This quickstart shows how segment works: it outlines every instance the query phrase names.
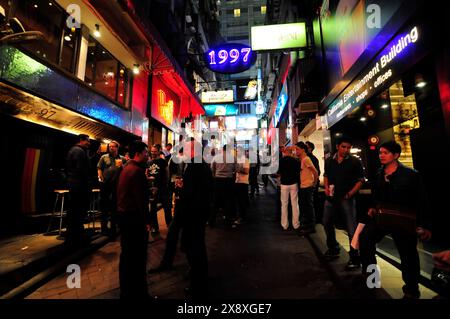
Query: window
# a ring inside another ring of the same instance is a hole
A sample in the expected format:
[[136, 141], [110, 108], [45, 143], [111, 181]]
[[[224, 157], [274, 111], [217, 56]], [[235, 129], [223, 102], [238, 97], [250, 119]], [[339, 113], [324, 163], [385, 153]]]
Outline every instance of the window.
[[251, 112], [251, 107], [250, 103], [242, 103], [244, 104], [239, 104], [239, 114], [250, 114]]
[[76, 28], [71, 29], [67, 27], [65, 27], [62, 34], [63, 40], [62, 48], [61, 53], [59, 59], [59, 65], [66, 70], [73, 73], [75, 68], [75, 59], [78, 40], [80, 36], [80, 29], [74, 29]]
[[[43, 33], [45, 38], [44, 40], [30, 41], [19, 44], [19, 48], [26, 50], [28, 53], [55, 64], [72, 73], [74, 72], [76, 57], [76, 49], [80, 35], [79, 30], [71, 30], [65, 26], [65, 22], [67, 14], [56, 2], [48, 0], [35, 0], [31, 1], [16, 1], [16, 8], [15, 15], [23, 26], [26, 31], [39, 31]], [[0, 0], [0, 4], [5, 10], [9, 10], [8, 0]]]
[[234, 17], [240, 17], [241, 13], [241, 10], [239, 9], [234, 9]]
[[264, 14], [262, 15], [266, 14], [267, 7], [265, 6], [261, 6], [261, 14]]
[[116, 101], [125, 106], [128, 107], [127, 98], [130, 91], [129, 70], [116, 59], [98, 42], [93, 37], [89, 37], [88, 53], [85, 77], [85, 82], [89, 85], [100, 91], [111, 99]]

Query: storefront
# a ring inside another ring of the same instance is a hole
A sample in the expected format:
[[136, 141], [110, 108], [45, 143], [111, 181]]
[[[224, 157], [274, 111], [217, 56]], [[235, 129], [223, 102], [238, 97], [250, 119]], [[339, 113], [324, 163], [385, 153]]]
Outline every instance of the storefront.
[[[378, 146], [383, 142], [394, 140], [402, 146], [402, 154], [400, 162], [419, 171], [422, 175], [428, 197], [428, 213], [432, 223], [433, 239], [430, 243], [419, 244], [422, 269], [428, 277], [431, 273], [433, 265], [429, 253], [448, 247], [449, 239], [448, 233], [449, 215], [440, 207], [446, 207], [446, 189], [436, 186], [450, 178], [450, 173], [446, 168], [450, 152], [448, 105], [449, 69], [449, 47], [442, 39], [448, 39], [448, 28], [428, 10], [420, 6], [416, 15], [408, 18], [380, 49], [340, 93], [324, 108], [325, 122], [330, 134], [326, 148], [332, 150], [336, 140], [343, 134], [353, 139], [352, 153], [362, 159], [365, 168], [369, 186], [380, 166], [378, 155]], [[399, 262], [398, 253], [388, 235], [378, 246], [380, 252], [388, 256], [394, 261]]]
[[[153, 46], [152, 63], [154, 67], [151, 71], [151, 115], [152, 121], [149, 136], [150, 144], [160, 144], [164, 147], [168, 142], [174, 145], [178, 143], [180, 134], [185, 134], [187, 129], [189, 131], [196, 130], [201, 131], [200, 125], [196, 123], [201, 115], [205, 113], [198, 97], [193, 94], [189, 84], [177, 67], [176, 63], [168, 52], [163, 43], [159, 42]], [[192, 131], [190, 135], [194, 135]]]

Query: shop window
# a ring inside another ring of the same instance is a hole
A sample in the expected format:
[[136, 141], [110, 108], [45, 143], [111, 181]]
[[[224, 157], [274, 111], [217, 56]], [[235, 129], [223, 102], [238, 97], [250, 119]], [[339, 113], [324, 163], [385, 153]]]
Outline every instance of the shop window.
[[63, 33], [62, 47], [59, 64], [60, 66], [71, 73], [73, 73], [75, 68], [75, 59], [80, 30], [75, 28], [71, 29], [65, 26]]
[[130, 81], [129, 70], [116, 59], [98, 42], [93, 37], [89, 37], [88, 52], [86, 65], [85, 82], [90, 86], [98, 90], [111, 99], [116, 101], [126, 107], [129, 107], [128, 98], [130, 90]]
[[420, 126], [416, 101], [414, 93], [404, 97], [404, 91], [402, 82], [400, 81], [389, 87], [389, 92], [393, 125], [394, 137], [395, 141], [401, 145], [402, 151], [399, 161], [409, 167], [414, 168], [411, 145], [410, 132], [411, 130], [419, 128]]
[[42, 58], [55, 64], [59, 64], [59, 54], [61, 43], [61, 37], [63, 32], [62, 27], [65, 15], [62, 9], [51, 1], [36, 0], [34, 1], [17, 1], [17, 6], [15, 15], [27, 31], [39, 31], [43, 33], [45, 38], [44, 40], [32, 41], [25, 43], [19, 45], [21, 47]]

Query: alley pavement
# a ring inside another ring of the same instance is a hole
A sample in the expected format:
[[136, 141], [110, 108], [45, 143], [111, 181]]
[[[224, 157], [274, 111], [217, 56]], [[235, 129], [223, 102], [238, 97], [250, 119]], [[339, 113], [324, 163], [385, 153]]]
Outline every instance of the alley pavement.
[[[303, 237], [290, 228], [286, 231], [281, 228], [276, 212], [276, 201], [274, 188], [270, 185], [251, 200], [248, 217], [244, 223], [235, 227], [226, 227], [219, 216], [214, 228], [207, 227], [206, 238], [209, 266], [209, 279], [208, 300], [231, 300], [235, 299], [262, 300], [341, 299], [382, 299], [401, 298], [401, 272], [379, 258], [382, 276], [382, 289], [368, 289], [359, 269], [350, 272], [345, 270], [345, 265], [348, 260], [348, 237], [340, 230], [337, 236], [343, 247], [340, 258], [330, 262], [325, 260], [322, 255], [325, 250], [325, 236], [321, 225], [317, 224], [317, 233]], [[30, 299], [118, 299], [120, 294], [118, 274], [118, 267], [120, 252], [120, 240], [117, 239], [103, 246], [77, 263], [81, 270], [81, 287], [70, 289], [66, 286], [70, 273], [63, 273], [44, 284], [25, 298]], [[178, 250], [173, 270], [148, 275], [149, 292], [160, 300], [182, 300], [187, 298], [183, 288], [188, 286], [188, 265], [184, 254]], [[166, 230], [162, 210], [159, 216], [161, 236], [148, 245], [148, 268], [155, 268], [161, 260], [165, 245]], [[432, 299], [436, 294], [421, 286], [422, 299]]]

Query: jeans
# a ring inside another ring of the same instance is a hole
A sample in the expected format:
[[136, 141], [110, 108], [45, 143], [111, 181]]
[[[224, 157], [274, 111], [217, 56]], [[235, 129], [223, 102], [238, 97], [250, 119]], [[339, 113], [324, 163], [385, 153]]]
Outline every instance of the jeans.
[[307, 188], [301, 188], [299, 192], [299, 202], [301, 214], [300, 215], [300, 221], [301, 227], [306, 228], [315, 228], [315, 212], [313, 199], [314, 189], [312, 186]]
[[[402, 278], [406, 285], [404, 289], [409, 292], [415, 292], [419, 290], [418, 286], [420, 274], [420, 263], [417, 248], [417, 238], [415, 234], [407, 234], [392, 232], [391, 235], [398, 250], [401, 261]], [[381, 241], [388, 232], [381, 229], [373, 222], [370, 222], [366, 224], [359, 237], [361, 264], [362, 262], [363, 271], [366, 271], [367, 267], [372, 264], [376, 264], [376, 244]]]
[[[348, 234], [349, 239], [349, 243], [351, 243], [354, 234], [357, 226], [356, 217], [357, 214], [355, 198], [351, 198], [349, 199], [334, 199], [332, 203], [329, 199], [325, 200], [323, 216], [323, 223], [327, 237], [327, 248], [335, 250], [339, 250], [339, 245], [336, 240], [335, 227], [335, 222], [337, 218], [338, 211], [340, 210], [344, 219], [346, 230]], [[358, 254], [357, 250], [355, 250], [350, 246], [350, 257], [356, 257]]]

